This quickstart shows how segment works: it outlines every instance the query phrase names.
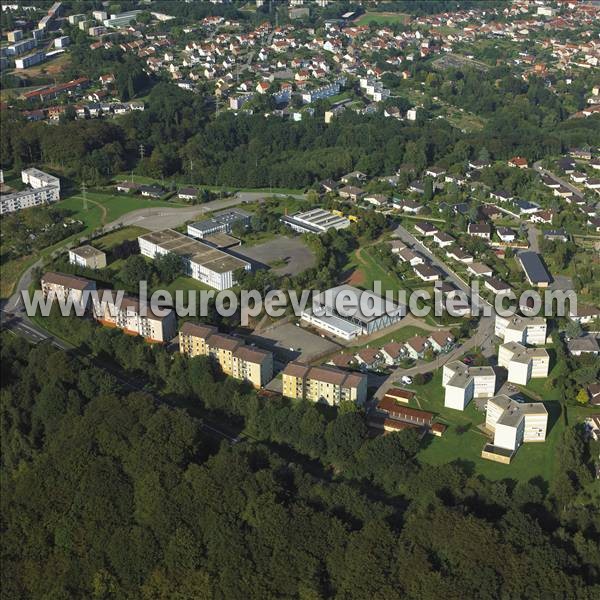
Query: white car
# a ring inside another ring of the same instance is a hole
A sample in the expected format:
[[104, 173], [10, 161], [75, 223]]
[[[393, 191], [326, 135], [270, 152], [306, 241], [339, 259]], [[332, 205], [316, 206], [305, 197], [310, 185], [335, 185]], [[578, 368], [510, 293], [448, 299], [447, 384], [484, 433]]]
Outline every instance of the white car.
[[409, 385], [413, 383], [413, 379], [409, 376], [404, 375], [404, 376], [401, 377], [401, 382], [404, 384]]

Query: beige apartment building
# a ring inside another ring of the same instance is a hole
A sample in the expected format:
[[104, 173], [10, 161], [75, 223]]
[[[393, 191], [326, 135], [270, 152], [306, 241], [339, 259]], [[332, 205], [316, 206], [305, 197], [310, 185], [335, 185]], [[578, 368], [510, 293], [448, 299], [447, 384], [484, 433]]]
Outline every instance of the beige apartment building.
[[285, 368], [282, 373], [283, 383], [283, 395], [295, 399], [304, 399], [316, 402], [322, 401], [332, 406], [337, 405], [344, 401], [350, 401], [362, 406], [366, 400], [367, 390], [367, 377], [362, 374], [344, 371], [335, 367], [323, 366], [309, 366], [292, 360]]
[[247, 346], [240, 340], [232, 336], [219, 333], [217, 327], [186, 322], [182, 327], [179, 333], [179, 347], [182, 354], [192, 357], [197, 356], [211, 356], [218, 363], [225, 374], [238, 379], [247, 381], [257, 388], [265, 385], [273, 378], [273, 358], [272, 353], [252, 347]]

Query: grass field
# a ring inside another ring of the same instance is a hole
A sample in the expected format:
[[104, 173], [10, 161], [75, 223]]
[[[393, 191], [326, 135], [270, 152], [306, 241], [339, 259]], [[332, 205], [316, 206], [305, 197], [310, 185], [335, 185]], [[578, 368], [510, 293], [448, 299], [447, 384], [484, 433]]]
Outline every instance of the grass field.
[[438, 420], [449, 426], [441, 438], [429, 436], [425, 439], [425, 445], [418, 456], [423, 463], [434, 465], [444, 464], [457, 460], [470, 463], [475, 471], [490, 479], [497, 480], [505, 478], [524, 481], [539, 476], [548, 481], [552, 478], [556, 445], [564, 428], [560, 404], [554, 401], [545, 402], [549, 415], [548, 434], [545, 442], [524, 444], [518, 451], [511, 464], [506, 465], [482, 459], [480, 453], [488, 438], [476, 428], [485, 421], [485, 413], [477, 410], [474, 401], [470, 403], [464, 412], [458, 411], [444, 407], [444, 390], [441, 385], [442, 372], [438, 369], [431, 381], [422, 386], [412, 385], [417, 394], [418, 403], [414, 405], [438, 415]]
[[359, 17], [355, 22], [358, 25], [367, 25], [372, 22], [382, 25], [405, 24], [410, 21], [410, 15], [404, 13], [384, 12], [370, 12], [368, 11]]
[[106, 252], [126, 240], [135, 240], [138, 236], [148, 232], [148, 230], [144, 228], [136, 226], [128, 226], [101, 236], [93, 241], [93, 246]]

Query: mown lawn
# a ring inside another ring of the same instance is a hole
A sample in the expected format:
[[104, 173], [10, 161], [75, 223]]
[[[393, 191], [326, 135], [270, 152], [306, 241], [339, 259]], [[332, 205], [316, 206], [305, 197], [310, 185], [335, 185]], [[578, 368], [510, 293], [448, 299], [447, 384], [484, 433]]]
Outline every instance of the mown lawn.
[[93, 246], [101, 250], [107, 251], [127, 240], [135, 240], [140, 235], [148, 233], [148, 230], [142, 227], [136, 226], [128, 226], [109, 233], [97, 238], [93, 242]]
[[506, 478], [523, 481], [539, 476], [548, 482], [553, 476], [553, 464], [556, 445], [564, 428], [560, 404], [555, 401], [547, 401], [545, 405], [549, 413], [548, 434], [545, 442], [524, 444], [518, 451], [511, 464], [506, 465], [486, 460], [481, 458], [481, 451], [487, 440], [486, 436], [476, 428], [485, 421], [485, 413], [476, 409], [474, 401], [470, 403], [464, 412], [458, 411], [444, 407], [444, 390], [441, 385], [442, 371], [438, 370], [427, 384], [420, 386], [414, 385], [410, 387], [417, 393], [418, 402], [411, 405], [435, 413], [439, 420], [449, 427], [441, 438], [426, 436], [419, 458], [423, 463], [433, 465], [446, 464], [458, 459], [470, 463], [474, 470], [488, 478], [498, 480]]

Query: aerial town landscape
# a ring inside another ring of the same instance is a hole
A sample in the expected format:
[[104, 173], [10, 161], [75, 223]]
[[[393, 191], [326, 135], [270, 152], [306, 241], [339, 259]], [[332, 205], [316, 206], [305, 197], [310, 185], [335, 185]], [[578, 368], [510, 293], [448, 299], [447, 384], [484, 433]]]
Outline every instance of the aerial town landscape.
[[2, 359], [2, 597], [11, 598], [524, 598], [597, 598], [600, 590], [600, 3], [594, 0], [376, 0], [357, 2], [329, 0], [74, 0], [61, 2], [14, 0], [0, 6], [0, 283]]

